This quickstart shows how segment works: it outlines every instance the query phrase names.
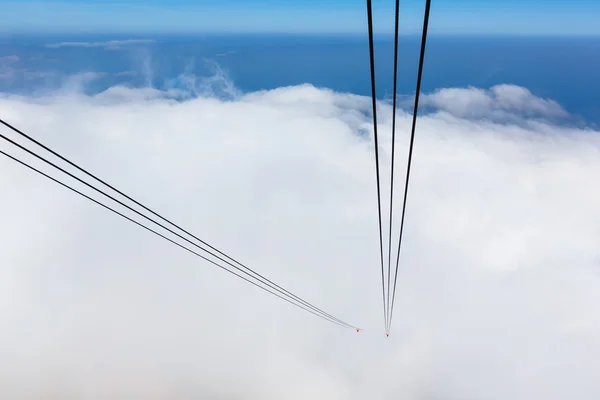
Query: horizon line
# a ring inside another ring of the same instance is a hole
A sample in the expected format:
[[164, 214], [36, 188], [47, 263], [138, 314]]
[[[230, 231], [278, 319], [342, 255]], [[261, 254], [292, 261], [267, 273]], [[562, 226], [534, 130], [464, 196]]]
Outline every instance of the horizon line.
[[[255, 31], [223, 32], [208, 31], [204, 32], [150, 31], [138, 31], [134, 32], [120, 31], [96, 31], [92, 32], [70, 31], [32, 31], [28, 32], [20, 31], [6, 31], [0, 30], [0, 37], [13, 36], [21, 37], [42, 36], [77, 36], [81, 37], [88, 36], [126, 36], [130, 37], [175, 36], [199, 37], [204, 36], [287, 36], [302, 37], [366, 37], [366, 33], [360, 32], [273, 32], [268, 31], [264, 32]], [[563, 38], [565, 37], [600, 38], [600, 33], [520, 33], [508, 32], [504, 33], [494, 32], [432, 32], [427, 36], [434, 37], [467, 37], [471, 38], [504, 37], [508, 38], [525, 37]], [[420, 37], [421, 34], [417, 32], [412, 33], [400, 33], [399, 37]], [[380, 37], [394, 37], [394, 32], [381, 32], [375, 34]]]

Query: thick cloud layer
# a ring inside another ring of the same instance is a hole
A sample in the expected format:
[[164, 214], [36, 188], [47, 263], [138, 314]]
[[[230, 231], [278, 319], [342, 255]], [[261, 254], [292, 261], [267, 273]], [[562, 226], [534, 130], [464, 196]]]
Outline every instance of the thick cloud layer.
[[[0, 112], [4, 118], [280, 284], [339, 317], [366, 329], [359, 334], [330, 325], [242, 282], [4, 158], [0, 158], [0, 398], [23, 399], [280, 399], [356, 399], [360, 398], [417, 399], [597, 399], [600, 395], [600, 313], [600, 132], [554, 125], [547, 120], [565, 114], [560, 106], [512, 85], [489, 89], [448, 89], [426, 96], [424, 102], [437, 110], [419, 118], [392, 336], [387, 340], [383, 333], [373, 145], [368, 98], [301, 86], [240, 95], [226, 102], [211, 96], [176, 102], [171, 94], [151, 89], [114, 88], [93, 98], [68, 91], [42, 98], [5, 96], [0, 99]], [[410, 116], [399, 112], [397, 194], [402, 192]], [[391, 109], [381, 103], [382, 166], [384, 183], [389, 179]], [[0, 148], [29, 161], [27, 157], [2, 143]], [[384, 198], [389, 197], [389, 184], [384, 184]]]

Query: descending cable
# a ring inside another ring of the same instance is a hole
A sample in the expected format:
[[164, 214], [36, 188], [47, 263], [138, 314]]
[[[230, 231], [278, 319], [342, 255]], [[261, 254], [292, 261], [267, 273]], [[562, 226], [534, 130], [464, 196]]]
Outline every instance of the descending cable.
[[396, 0], [395, 9], [395, 33], [394, 48], [393, 97], [392, 131], [391, 158], [390, 198], [389, 219], [388, 255], [388, 274], [387, 297], [388, 306], [387, 325], [389, 329], [390, 323], [389, 309], [390, 299], [391, 256], [392, 236], [393, 206], [394, 171], [395, 155], [395, 138], [396, 116], [397, 94], [397, 80], [398, 58], [399, 25], [399, 10], [400, 0]]
[[[157, 213], [91, 173], [56, 152], [35, 139], [0, 118], [0, 123], [57, 157], [97, 181], [136, 204], [167, 223], [185, 233], [209, 248], [230, 260], [251, 273], [257, 276], [257, 280], [263, 280], [263, 282], [281, 293], [282, 292], [318, 312], [330, 317], [335, 318], [328, 313], [304, 300], [300, 297], [276, 284], [262, 275], [207, 243], [191, 233]], [[196, 244], [191, 243], [197, 247], [239, 270], [238, 268], [229, 262], [201, 247]], [[145, 218], [149, 218], [128, 206], [124, 205]], [[167, 228], [153, 220], [149, 219], [154, 223], [172, 232]], [[112, 199], [123, 205], [124, 204], [109, 196]], [[247, 274], [249, 272], [241, 271]], [[340, 320], [344, 325], [346, 323]], [[107, 196], [105, 193], [100, 191], [103, 194]], [[350, 327], [353, 326], [346, 324]], [[190, 241], [184, 238], [184, 240]]]
[[[376, 111], [376, 97], [375, 74], [373, 32], [372, 9], [372, 4], [371, 0], [367, 0], [367, 14], [368, 22], [369, 42], [370, 60], [371, 78], [372, 100], [373, 115], [374, 135], [375, 159], [376, 167], [377, 191], [378, 205], [379, 235], [382, 282], [382, 288], [384, 308], [384, 321], [387, 321], [387, 310], [385, 290], [383, 244], [383, 240], [381, 210], [381, 202], [379, 168], [378, 145], [377, 120]], [[387, 334], [387, 322], [386, 325], [385, 323]]]
[[392, 299], [389, 322], [391, 328], [391, 323], [394, 305], [398, 270], [400, 253], [404, 223], [407, 197], [414, 140], [417, 117], [419, 98], [424, 60], [429, 19], [431, 0], [426, 0], [421, 46], [415, 97], [409, 149], [407, 169], [403, 203], [400, 230], [397, 253]]
[[108, 206], [49, 175], [8, 154], [1, 150], [0, 153], [1, 154], [49, 179], [74, 192], [95, 203], [112, 212], [141, 227], [179, 247], [238, 277], [255, 286], [276, 296], [285, 301], [314, 315], [343, 327], [346, 328], [348, 327], [334, 320], [317, 313], [305, 307], [279, 295], [260, 285], [220, 265], [214, 261], [209, 259], [152, 229]]
[[[112, 196], [86, 182], [78, 177], [74, 175], [41, 156], [10, 139], [2, 134], [0, 134], [0, 138], [1, 138], [16, 146], [44, 162], [82, 183], [90, 188], [114, 201], [166, 230], [212, 256], [229, 265], [239, 271], [260, 281], [260, 282], [289, 297], [283, 290], [276, 285], [267, 283], [256, 278], [251, 275], [230, 262], [212, 253], [185, 237], [151, 218], [128, 205], [116, 199]], [[355, 328], [354, 326], [343, 321], [325, 312], [305, 301], [300, 298], [298, 301], [304, 304], [308, 307], [330, 318], [331, 318], [348, 327]], [[25, 135], [20, 131], [0, 119], [0, 122], [21, 134]], [[48, 150], [52, 152], [49, 148]]]

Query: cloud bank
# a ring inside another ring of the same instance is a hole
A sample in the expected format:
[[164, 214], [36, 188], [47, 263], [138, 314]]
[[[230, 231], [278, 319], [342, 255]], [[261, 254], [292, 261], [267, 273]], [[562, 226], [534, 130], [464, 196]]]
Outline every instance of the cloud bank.
[[[360, 334], [331, 326], [212, 267], [1, 157], [0, 162], [0, 397], [15, 399], [280, 399], [538, 399], [597, 399], [600, 395], [597, 372], [600, 368], [600, 179], [600, 132], [556, 125], [543, 118], [530, 122], [528, 111], [547, 118], [563, 113], [561, 107], [512, 85], [488, 89], [447, 89], [425, 96], [432, 111], [419, 118], [392, 335], [386, 340], [383, 332], [370, 99], [304, 85], [248, 94], [235, 93], [225, 101], [211, 93], [176, 102], [174, 92], [118, 87], [93, 97], [72, 91], [45, 97], [1, 96], [1, 116], [278, 283], [341, 318], [365, 328]], [[398, 188], [402, 187], [411, 116], [398, 112]], [[391, 109], [381, 103], [382, 165], [389, 165]], [[2, 143], [0, 149], [22, 156]], [[398, 217], [402, 199], [396, 196]]]
[[466, 88], [448, 88], [440, 89], [430, 94], [423, 96], [422, 105], [445, 111], [457, 116], [471, 119], [480, 118], [491, 119], [502, 123], [507, 121], [516, 122], [524, 117], [533, 118], [537, 117], [554, 118], [567, 117], [568, 113], [554, 100], [540, 98], [531, 93], [528, 89], [514, 85], [503, 84], [494, 86], [487, 90], [472, 87]]

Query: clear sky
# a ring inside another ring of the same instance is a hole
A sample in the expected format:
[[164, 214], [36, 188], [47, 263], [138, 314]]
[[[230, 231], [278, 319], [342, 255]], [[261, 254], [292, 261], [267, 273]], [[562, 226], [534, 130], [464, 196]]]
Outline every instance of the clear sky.
[[[2, 15], [1, 32], [120, 32], [124, 33], [193, 32], [232, 32], [347, 33], [363, 33], [366, 25], [365, 0], [59, 0], [0, 0]], [[441, 34], [471, 34], [588, 35], [600, 35], [600, 0], [432, 0], [431, 32]], [[419, 32], [425, 0], [401, 0], [402, 29], [405, 34]], [[379, 32], [391, 32], [393, 28], [393, 12], [394, 0], [374, 0], [376, 27]]]

